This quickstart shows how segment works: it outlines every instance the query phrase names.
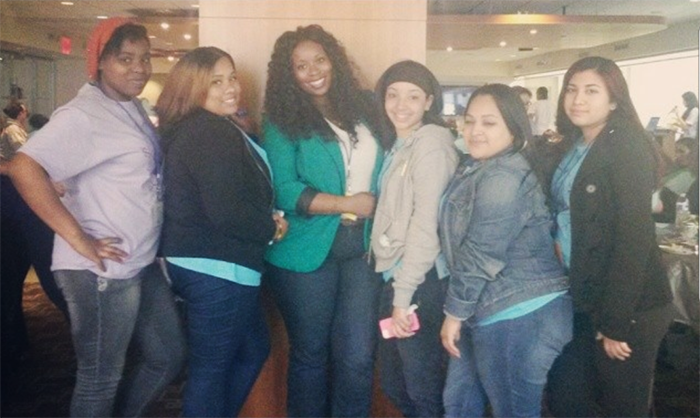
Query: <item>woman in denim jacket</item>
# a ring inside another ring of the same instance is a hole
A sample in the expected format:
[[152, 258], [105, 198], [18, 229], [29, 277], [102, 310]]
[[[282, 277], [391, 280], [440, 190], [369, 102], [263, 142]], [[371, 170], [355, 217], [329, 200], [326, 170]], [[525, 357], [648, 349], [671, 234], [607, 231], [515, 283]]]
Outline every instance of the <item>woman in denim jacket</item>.
[[441, 333], [442, 343], [451, 355], [444, 397], [446, 416], [483, 416], [486, 403], [490, 402], [494, 417], [539, 416], [542, 394], [549, 367], [572, 336], [572, 303], [567, 293], [568, 280], [555, 254], [551, 233], [552, 221], [538, 177], [521, 151], [531, 136], [527, 115], [516, 93], [508, 85], [492, 84], [477, 89], [470, 98], [465, 115], [464, 136], [470, 155], [459, 167], [444, 196], [440, 211], [439, 227], [442, 250], [445, 255], [450, 274], [444, 321]]

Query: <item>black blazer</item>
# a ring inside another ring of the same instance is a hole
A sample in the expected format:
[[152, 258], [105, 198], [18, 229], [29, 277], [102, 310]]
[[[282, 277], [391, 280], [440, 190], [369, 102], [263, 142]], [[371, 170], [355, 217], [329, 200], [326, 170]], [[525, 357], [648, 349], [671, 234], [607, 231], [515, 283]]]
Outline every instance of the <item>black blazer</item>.
[[596, 139], [580, 168], [574, 181], [570, 198], [572, 238], [572, 247], [570, 273], [571, 290], [576, 310], [588, 313], [592, 318], [598, 331], [615, 340], [627, 342], [634, 331], [638, 313], [669, 303], [672, 297], [669, 284], [663, 268], [655, 237], [655, 227], [651, 212], [651, 197], [655, 184], [655, 160], [651, 144], [644, 134], [622, 126], [613, 126], [609, 124]]

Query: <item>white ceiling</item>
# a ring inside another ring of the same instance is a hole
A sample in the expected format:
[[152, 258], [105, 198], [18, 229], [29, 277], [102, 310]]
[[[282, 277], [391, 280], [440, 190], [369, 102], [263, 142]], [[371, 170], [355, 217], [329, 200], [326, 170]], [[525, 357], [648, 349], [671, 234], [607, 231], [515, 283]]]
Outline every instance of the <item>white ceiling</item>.
[[[630, 38], [660, 30], [673, 23], [700, 18], [700, 2], [689, 0], [428, 0], [428, 18], [427, 41], [429, 55], [446, 56], [446, 47], [452, 47], [449, 57], [462, 63], [481, 61], [512, 61], [564, 48], [588, 47]], [[165, 55], [172, 53], [176, 55], [194, 47], [198, 44], [197, 0], [158, 0], [140, 1], [74, 0], [74, 6], [62, 6], [59, 1], [35, 0], [0, 0], [0, 13], [13, 18], [28, 28], [40, 26], [75, 39], [84, 39], [94, 25], [97, 16], [135, 16], [147, 26], [150, 34], [156, 35], [151, 44], [156, 52]], [[520, 19], [525, 20], [532, 15], [555, 15], [560, 23], [502, 24], [494, 15], [521, 15]], [[160, 29], [159, 24], [166, 19], [171, 26], [168, 30]], [[193, 38], [185, 41], [183, 33], [189, 33]], [[498, 45], [502, 41], [507, 41], [505, 48]], [[536, 29], [538, 34], [530, 35], [531, 29]], [[612, 20], [605, 16], [616, 16]]]

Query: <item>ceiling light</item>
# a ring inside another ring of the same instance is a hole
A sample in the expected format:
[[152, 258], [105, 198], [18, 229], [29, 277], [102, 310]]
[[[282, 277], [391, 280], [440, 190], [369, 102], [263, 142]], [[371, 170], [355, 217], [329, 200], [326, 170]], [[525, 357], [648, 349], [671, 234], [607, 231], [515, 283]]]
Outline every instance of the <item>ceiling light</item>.
[[97, 19], [103, 20], [108, 19], [108, 16], [102, 15], [96, 16]]
[[164, 22], [160, 24], [160, 27], [164, 30], [168, 30], [170, 27], [170, 25], [166, 22]]
[[167, 59], [169, 62], [173, 62], [175, 59], [175, 57], [171, 55], [170, 54], [167, 58]]
[[531, 29], [529, 33], [532, 35], [534, 35], [538, 33], [537, 29]]
[[74, 2], [68, 1], [63, 1], [59, 4], [66, 6], [70, 6], [74, 5]]
[[149, 37], [148, 35], [149, 39], [156, 39], [156, 36], [154, 35], [149, 35]]
[[453, 50], [454, 49], [450, 46], [449, 45], [446, 49], [447, 52], [452, 52]]
[[192, 4], [191, 7], [195, 8], [199, 8], [199, 4]]
[[501, 41], [499, 44], [500, 47], [505, 47], [507, 44], [507, 42], [505, 41]]
[[185, 34], [183, 34], [183, 38], [188, 41], [192, 39], [192, 35], [187, 33]]

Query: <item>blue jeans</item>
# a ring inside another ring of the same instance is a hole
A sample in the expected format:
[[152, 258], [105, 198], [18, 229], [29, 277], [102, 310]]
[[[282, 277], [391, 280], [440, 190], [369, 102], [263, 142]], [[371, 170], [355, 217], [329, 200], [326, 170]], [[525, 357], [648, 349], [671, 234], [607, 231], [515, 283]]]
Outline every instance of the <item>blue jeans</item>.
[[[382, 390], [400, 410], [404, 417], [440, 417], [444, 415], [442, 396], [446, 374], [447, 354], [440, 341], [440, 332], [444, 316], [443, 311], [448, 279], [439, 280], [434, 268], [426, 274], [426, 280], [419, 285], [411, 302], [419, 305], [417, 312], [421, 328], [414, 336], [404, 339], [394, 339], [381, 340], [379, 344], [378, 357]], [[394, 291], [393, 280], [385, 283], [381, 299], [381, 318], [392, 316]]]
[[[70, 413], [72, 417], [138, 416], [143, 414], [147, 405], [176, 377], [182, 367], [185, 354], [184, 340], [172, 293], [156, 264], [144, 268], [136, 277], [128, 279], [106, 279], [86, 270], [60, 270], [55, 272], [56, 280], [64, 295], [69, 309], [71, 330], [78, 366], [76, 383], [71, 402]], [[128, 345], [133, 340], [139, 353], [138, 362], [130, 374], [122, 378]], [[117, 387], [123, 386], [123, 396], [116, 401]]]
[[571, 298], [567, 295], [560, 296], [539, 309], [521, 317], [471, 329], [464, 325], [458, 345], [462, 358], [450, 358], [447, 380], [444, 395], [446, 417], [480, 417], [484, 414], [486, 403], [490, 402], [494, 417], [537, 417], [541, 415], [542, 394], [550, 367], [565, 345], [571, 340], [573, 315]]
[[167, 263], [167, 268], [173, 283], [173, 290], [186, 300], [188, 347], [188, 375], [183, 397], [183, 417], [233, 417], [237, 416], [259, 374], [270, 351], [269, 335], [260, 303], [260, 287], [246, 286]]
[[352, 226], [340, 226], [330, 255], [318, 269], [309, 273], [301, 273], [270, 266], [270, 285], [285, 323], [290, 343], [287, 408], [289, 417], [356, 417], [369, 416], [372, 396], [374, 356], [378, 332], [378, 305], [382, 281], [381, 276], [374, 272], [364, 257], [363, 234], [362, 225]]

